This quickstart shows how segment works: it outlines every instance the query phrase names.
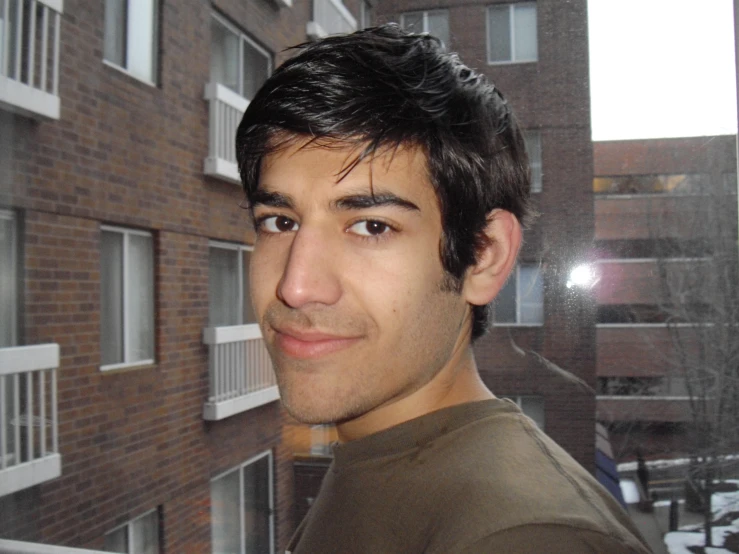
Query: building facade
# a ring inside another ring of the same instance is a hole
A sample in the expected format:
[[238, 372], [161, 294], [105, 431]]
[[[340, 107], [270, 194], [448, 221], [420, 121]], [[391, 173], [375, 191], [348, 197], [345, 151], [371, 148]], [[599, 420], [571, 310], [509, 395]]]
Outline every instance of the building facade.
[[594, 142], [595, 177], [594, 182], [596, 223], [595, 252], [600, 280], [596, 288], [597, 308], [597, 331], [598, 419], [609, 425], [615, 453], [620, 460], [634, 459], [639, 451], [648, 458], [681, 457], [689, 453], [690, 430], [694, 425], [697, 405], [717, 394], [696, 388], [709, 372], [737, 364], [733, 353], [737, 345], [733, 335], [715, 332], [736, 322], [735, 273], [737, 262], [736, 136], [716, 136], [687, 138]]
[[280, 410], [274, 379], [248, 300], [248, 262], [253, 233], [245, 213], [234, 157], [234, 132], [251, 96], [286, 55], [284, 47], [329, 34], [347, 32], [376, 22], [395, 21], [408, 28], [435, 33], [469, 65], [488, 75], [510, 101], [525, 132], [531, 158], [533, 203], [542, 214], [527, 233], [518, 268], [496, 302], [495, 328], [474, 347], [483, 379], [497, 395], [511, 397], [586, 468], [595, 469], [594, 395], [574, 379], [595, 387], [595, 309], [590, 288], [572, 283], [573, 270], [586, 264], [593, 237], [592, 153], [590, 135], [586, 1], [482, 2], [399, 0], [282, 0], [214, 1], [108, 0], [95, 5], [73, 0], [0, 1], [0, 477], [0, 538], [123, 552], [275, 552], [283, 548], [319, 484], [331, 429], [299, 427]]
[[524, 236], [525, 242], [517, 269], [496, 300], [494, 328], [474, 346], [481, 375], [494, 394], [512, 398], [584, 466], [593, 471], [595, 431], [593, 392], [563, 376], [563, 369], [592, 387], [595, 383], [595, 344], [592, 295], [587, 289], [566, 286], [572, 270], [586, 262], [593, 234], [592, 161], [589, 98], [587, 18], [586, 1], [560, 2], [553, 0], [523, 2], [432, 0], [387, 0], [377, 5], [377, 20], [398, 22], [406, 28], [434, 33], [468, 65], [486, 75], [509, 101], [526, 136], [532, 174], [533, 205], [541, 214]]
[[284, 48], [312, 37], [354, 30], [369, 13], [360, 1], [229, 0], [173, 2], [163, 0], [84, 2], [76, 0], [0, 1], [0, 406], [0, 538], [123, 552], [275, 552], [284, 547], [294, 527], [292, 454], [282, 432], [284, 420], [271, 368], [248, 302], [248, 261], [252, 232], [243, 204], [234, 157], [234, 132], [250, 97], [285, 55]]

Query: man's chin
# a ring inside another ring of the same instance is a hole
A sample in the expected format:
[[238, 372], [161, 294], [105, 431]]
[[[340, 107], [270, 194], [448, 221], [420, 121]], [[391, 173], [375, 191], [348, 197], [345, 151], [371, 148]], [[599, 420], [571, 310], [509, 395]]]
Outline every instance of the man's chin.
[[362, 414], [356, 414], [356, 411], [347, 406], [342, 406], [332, 403], [329, 405], [324, 404], [325, 400], [323, 397], [319, 402], [304, 398], [299, 401], [294, 401], [286, 394], [282, 399], [283, 406], [290, 416], [302, 424], [311, 425], [334, 424], [353, 419]]

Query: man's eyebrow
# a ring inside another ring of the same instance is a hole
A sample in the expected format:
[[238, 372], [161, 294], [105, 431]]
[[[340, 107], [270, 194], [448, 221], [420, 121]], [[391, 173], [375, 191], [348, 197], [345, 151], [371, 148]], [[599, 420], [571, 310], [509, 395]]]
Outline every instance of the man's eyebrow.
[[331, 202], [331, 209], [339, 211], [344, 210], [359, 210], [383, 206], [393, 206], [409, 211], [420, 211], [420, 209], [415, 203], [388, 192], [379, 192], [374, 194], [356, 194], [344, 196]]
[[271, 192], [263, 189], [257, 189], [251, 196], [250, 208], [252, 209], [258, 206], [267, 206], [277, 208], [294, 209], [295, 204], [291, 196], [275, 192]]

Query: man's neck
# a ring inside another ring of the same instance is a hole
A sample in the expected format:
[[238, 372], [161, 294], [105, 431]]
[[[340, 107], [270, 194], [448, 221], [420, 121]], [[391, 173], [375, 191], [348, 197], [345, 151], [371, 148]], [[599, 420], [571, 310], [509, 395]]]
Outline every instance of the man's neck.
[[480, 378], [471, 348], [467, 348], [460, 353], [426, 383], [402, 397], [395, 399], [357, 418], [336, 424], [340, 443], [359, 439], [443, 408], [465, 403], [495, 398]]

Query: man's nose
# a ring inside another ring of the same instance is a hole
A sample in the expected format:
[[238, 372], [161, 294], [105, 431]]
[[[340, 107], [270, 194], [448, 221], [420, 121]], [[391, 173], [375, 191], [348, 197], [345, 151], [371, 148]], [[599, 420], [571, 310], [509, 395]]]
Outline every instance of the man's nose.
[[302, 227], [297, 232], [290, 249], [282, 277], [278, 285], [278, 297], [287, 305], [293, 308], [299, 308], [312, 303], [331, 305], [338, 301], [341, 295], [340, 281], [336, 272], [336, 266], [338, 259], [335, 245], [325, 238], [319, 230], [311, 230]]

